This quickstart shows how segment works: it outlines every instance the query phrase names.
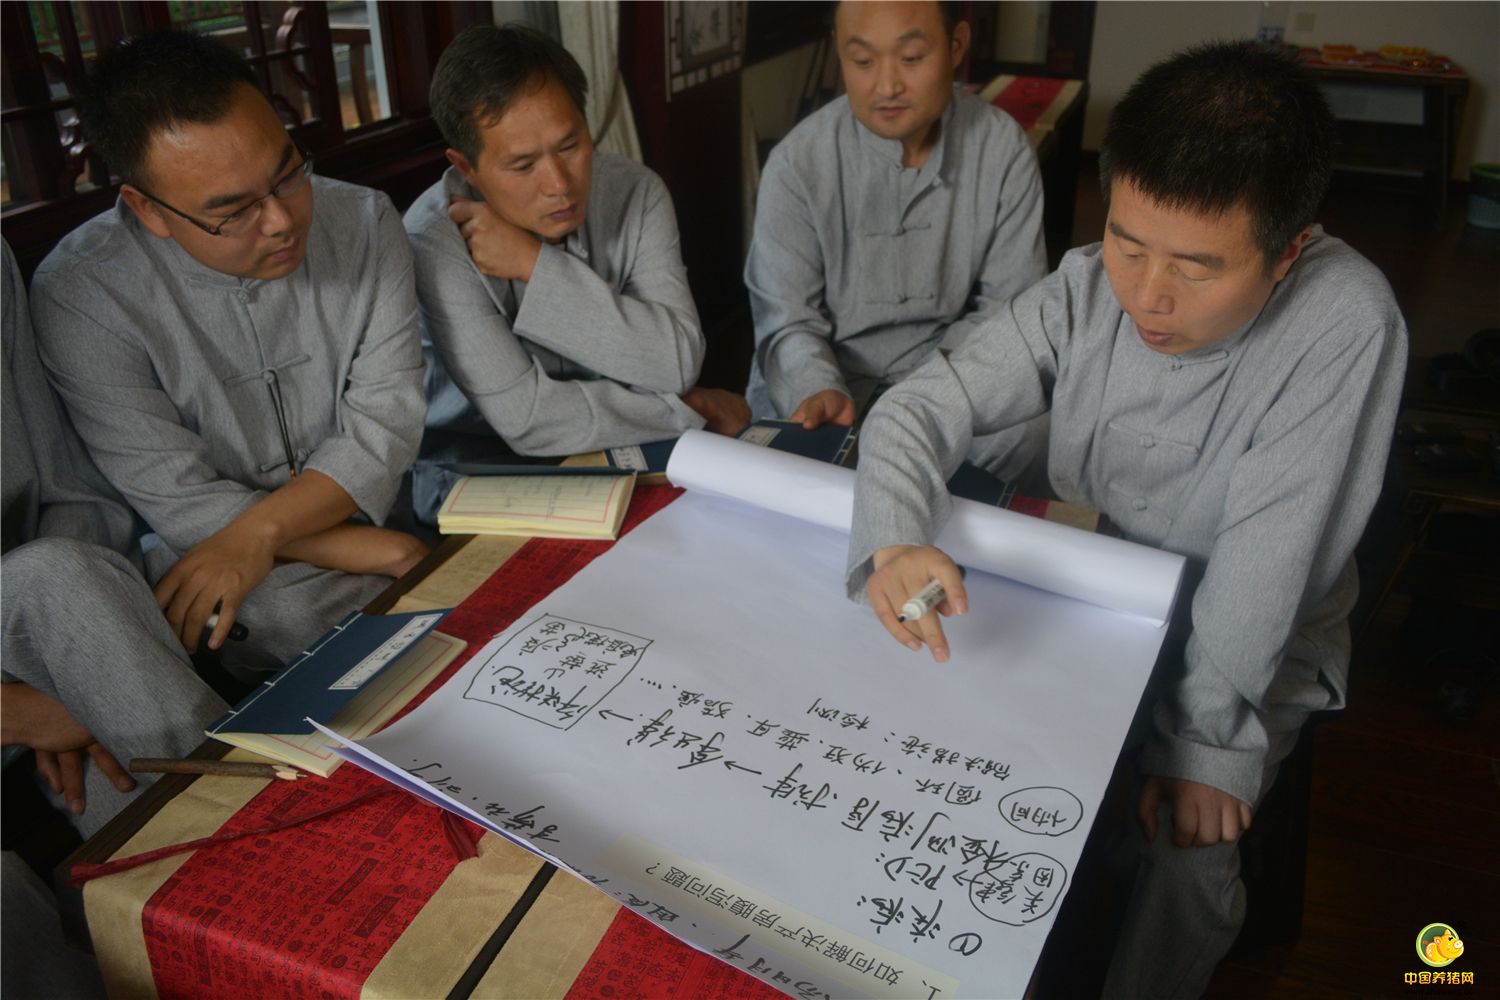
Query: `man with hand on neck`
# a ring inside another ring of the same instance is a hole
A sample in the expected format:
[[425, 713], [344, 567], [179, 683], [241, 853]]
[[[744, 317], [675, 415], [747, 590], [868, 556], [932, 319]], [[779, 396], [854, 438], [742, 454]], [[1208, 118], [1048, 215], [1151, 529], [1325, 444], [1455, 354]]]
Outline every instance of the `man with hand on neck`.
[[586, 80], [575, 59], [548, 36], [523, 28], [482, 26], [463, 33], [443, 53], [431, 87], [434, 116], [449, 144], [447, 174], [413, 203], [404, 221], [416, 253], [418, 286], [428, 358], [429, 419], [412, 491], [419, 518], [431, 522], [454, 478], [441, 463], [502, 459], [508, 454], [555, 456], [670, 438], [697, 427], [734, 435], [746, 425], [750, 414], [741, 396], [696, 386], [705, 344], [686, 278], [671, 199], [658, 176], [626, 158], [594, 152], [583, 110]]

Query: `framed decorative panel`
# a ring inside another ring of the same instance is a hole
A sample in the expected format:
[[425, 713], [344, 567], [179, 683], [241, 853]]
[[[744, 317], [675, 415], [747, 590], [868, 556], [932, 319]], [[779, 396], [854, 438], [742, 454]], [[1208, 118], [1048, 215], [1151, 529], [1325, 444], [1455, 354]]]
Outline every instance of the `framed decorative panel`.
[[668, 97], [708, 80], [740, 69], [744, 57], [746, 4], [741, 0], [667, 0], [665, 25], [666, 36]]

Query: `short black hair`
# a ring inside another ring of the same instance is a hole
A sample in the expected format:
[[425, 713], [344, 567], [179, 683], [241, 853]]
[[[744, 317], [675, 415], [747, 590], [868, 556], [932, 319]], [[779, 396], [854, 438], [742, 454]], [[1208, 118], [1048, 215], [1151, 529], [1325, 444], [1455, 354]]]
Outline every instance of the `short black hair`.
[[144, 186], [146, 154], [155, 132], [182, 123], [206, 124], [220, 121], [227, 113], [237, 87], [243, 83], [259, 90], [254, 72], [240, 56], [216, 39], [188, 31], [170, 29], [125, 40], [96, 58], [92, 72], [74, 86], [77, 110], [84, 134], [109, 167], [125, 181], [137, 186]]
[[1100, 176], [1107, 203], [1113, 180], [1127, 181], [1143, 195], [1166, 206], [1216, 214], [1243, 202], [1251, 218], [1254, 238], [1270, 265], [1283, 253], [1299, 231], [1313, 222], [1329, 183], [1333, 162], [1334, 120], [1321, 91], [1292, 55], [1250, 42], [1215, 42], [1187, 49], [1148, 69], [1129, 89], [1110, 116], [1100, 150]]
[[587, 78], [576, 59], [559, 43], [546, 34], [518, 24], [482, 25], [466, 30], [453, 40], [438, 60], [430, 90], [431, 113], [447, 143], [475, 164], [482, 150], [481, 128], [499, 118], [517, 98], [541, 88], [549, 77], [559, 80], [582, 115], [586, 113]]

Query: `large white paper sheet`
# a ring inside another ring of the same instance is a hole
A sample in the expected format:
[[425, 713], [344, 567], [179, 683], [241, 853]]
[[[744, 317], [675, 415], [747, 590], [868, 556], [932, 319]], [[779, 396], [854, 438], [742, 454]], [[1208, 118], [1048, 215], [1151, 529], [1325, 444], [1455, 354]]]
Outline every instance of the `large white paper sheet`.
[[[935, 543], [959, 563], [1059, 594], [1163, 623], [1169, 618], [1183, 564], [1181, 556], [961, 498], [954, 498], [952, 515]], [[674, 447], [666, 474], [674, 484], [702, 493], [712, 493], [848, 533], [852, 517], [854, 471], [767, 448], [754, 452], [742, 441], [702, 431], [688, 431]]]
[[727, 500], [689, 493], [643, 524], [503, 632], [421, 708], [353, 751], [369, 765], [562, 862], [644, 917], [795, 996], [1021, 996], [1067, 885], [1164, 632], [1152, 623], [982, 573], [969, 574], [970, 614], [948, 622], [953, 658], [942, 666], [893, 642], [869, 611], [842, 597], [846, 534]]

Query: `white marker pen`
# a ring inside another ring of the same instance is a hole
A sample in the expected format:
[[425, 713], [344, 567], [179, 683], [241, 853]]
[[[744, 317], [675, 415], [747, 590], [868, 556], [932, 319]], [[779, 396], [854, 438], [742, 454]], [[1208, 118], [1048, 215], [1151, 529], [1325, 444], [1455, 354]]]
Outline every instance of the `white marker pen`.
[[[903, 623], [920, 618], [934, 609], [946, 599], [946, 592], [942, 583], [934, 578], [930, 583], [904, 603], [898, 616], [898, 622]], [[961, 577], [967, 576], [964, 567], [959, 567]]]

